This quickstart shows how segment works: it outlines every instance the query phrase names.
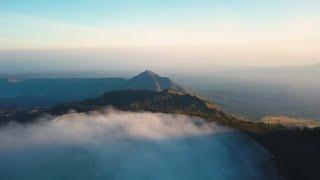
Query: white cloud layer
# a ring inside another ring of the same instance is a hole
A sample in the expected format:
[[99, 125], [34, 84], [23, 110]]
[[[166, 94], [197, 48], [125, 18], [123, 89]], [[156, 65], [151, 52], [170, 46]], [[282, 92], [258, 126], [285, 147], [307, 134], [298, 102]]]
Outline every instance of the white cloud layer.
[[200, 119], [183, 116], [153, 113], [135, 113], [115, 111], [109, 109], [104, 112], [93, 112], [89, 114], [72, 113], [58, 117], [53, 120], [26, 126], [12, 124], [0, 129], [0, 177], [4, 179], [31, 179], [35, 180], [50, 179], [68, 180], [72, 179], [83, 180], [91, 179], [140, 180], [149, 179], [158, 180], [176, 180], [181, 179], [190, 180], [213, 179], [273, 179], [275, 175], [274, 167], [270, 161], [269, 156], [262, 148], [243, 135], [212, 124], [206, 124]]
[[50, 122], [47, 117], [41, 118], [41, 123], [26, 126], [22, 125], [12, 124], [0, 130], [0, 151], [2, 148], [15, 147], [23, 147], [26, 145], [61, 143], [94, 143], [110, 141], [116, 141], [131, 138], [137, 139], [156, 140], [175, 138], [179, 138], [202, 135], [208, 135], [223, 130], [217, 126], [205, 124], [203, 120], [179, 115], [172, 115], [148, 113], [131, 113], [118, 111], [111, 109], [106, 109], [105, 112], [92, 112], [88, 114], [80, 113], [72, 113], [57, 117]]

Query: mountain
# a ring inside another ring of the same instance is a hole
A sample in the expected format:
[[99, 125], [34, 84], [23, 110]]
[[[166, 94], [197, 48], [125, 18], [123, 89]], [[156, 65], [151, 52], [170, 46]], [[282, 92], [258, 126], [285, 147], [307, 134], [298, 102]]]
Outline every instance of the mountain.
[[49, 114], [58, 115], [68, 113], [70, 109], [72, 109], [78, 112], [88, 112], [94, 110], [104, 109], [106, 107], [111, 106], [117, 109], [128, 111], [144, 111], [157, 112], [179, 114], [183, 114], [193, 116], [206, 117], [210, 121], [214, 121], [224, 123], [231, 121], [243, 121], [225, 112], [219, 107], [213, 103], [205, 100], [197, 96], [174, 90], [170, 89], [159, 92], [148, 90], [132, 90], [114, 91], [106, 93], [99, 97], [93, 99], [89, 99], [79, 102], [64, 104], [59, 105], [53, 108], [48, 111]]
[[122, 91], [114, 91], [108, 92], [99, 97], [82, 101], [58, 105], [50, 109], [40, 109], [25, 110], [0, 111], [0, 122], [7, 123], [11, 121], [17, 121], [23, 123], [28, 123], [38, 118], [47, 114], [56, 115], [61, 115], [67, 113], [72, 109], [84, 113], [94, 110], [102, 110], [106, 107], [110, 106], [122, 110], [139, 112], [144, 111], [181, 114], [201, 117], [209, 122], [213, 121], [217, 123], [240, 131], [247, 134], [255, 140], [272, 154], [272, 158], [276, 163], [278, 170], [280, 176], [285, 177], [282, 179], [319, 179], [318, 167], [320, 166], [320, 157], [318, 153], [320, 148], [320, 128], [308, 129], [297, 129], [287, 128], [283, 126], [248, 121], [238, 118], [227, 113], [213, 103], [195, 95], [191, 95], [183, 92], [172, 90], [166, 90], [159, 92], [147, 90], [124, 90]]
[[[106, 107], [111, 106], [121, 110], [138, 112], [145, 111], [166, 113], [181, 114], [191, 116], [196, 116], [205, 119], [208, 123], [213, 122], [238, 130], [246, 134], [252, 138], [271, 153], [271, 157], [276, 163], [279, 175], [283, 177], [278, 179], [300, 179], [319, 179], [319, 174], [320, 158], [319, 154], [320, 144], [320, 128], [288, 128], [280, 124], [274, 125], [261, 122], [252, 122], [234, 116], [224, 111], [215, 104], [201, 97], [176, 90], [170, 89], [161, 91], [147, 90], [140, 90], [128, 89], [108, 92], [98, 97], [77, 102], [61, 104], [49, 109], [40, 108], [28, 109], [0, 110], [0, 123], [7, 123], [13, 121], [24, 123], [28, 123], [32, 122], [38, 118], [48, 114], [53, 115], [52, 119], [57, 116], [67, 113], [72, 109], [78, 112], [85, 113], [95, 110], [102, 110]], [[146, 72], [150, 77], [151, 72]], [[155, 78], [159, 78], [154, 74]]]
[[30, 108], [40, 106], [47, 106], [51, 107], [57, 104], [83, 100], [84, 99], [97, 97], [107, 92], [115, 90], [136, 89], [144, 89], [156, 91], [159, 91], [167, 89], [173, 89], [179, 91], [184, 91], [181, 87], [168, 78], [160, 76], [148, 70], [130, 79], [116, 78], [57, 78], [23, 79], [14, 78], [4, 79], [0, 79], [0, 108]]
[[121, 89], [126, 90], [124, 89], [139, 90], [151, 90], [159, 92], [163, 90], [170, 89], [176, 90], [179, 91], [184, 91], [183, 88], [178, 85], [168, 78], [166, 77], [161, 77], [155, 73], [149, 70], [147, 70], [129, 80]]

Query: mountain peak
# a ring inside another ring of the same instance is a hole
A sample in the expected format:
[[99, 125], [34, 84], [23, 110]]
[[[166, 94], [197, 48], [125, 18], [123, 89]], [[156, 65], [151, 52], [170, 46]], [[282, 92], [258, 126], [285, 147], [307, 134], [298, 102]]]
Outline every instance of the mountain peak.
[[142, 73], [155, 74], [154, 72], [148, 69], [146, 70]]
[[138, 75], [136, 76], [142, 75], [146, 76], [159, 77], [159, 75], [150, 70], [146, 69], [148, 70], [146, 70]]
[[185, 91], [181, 87], [168, 78], [166, 77], [162, 77], [150, 70], [145, 70], [145, 71], [130, 79], [122, 88], [123, 89], [145, 90], [160, 91], [166, 90], [167, 89], [171, 89], [179, 91]]

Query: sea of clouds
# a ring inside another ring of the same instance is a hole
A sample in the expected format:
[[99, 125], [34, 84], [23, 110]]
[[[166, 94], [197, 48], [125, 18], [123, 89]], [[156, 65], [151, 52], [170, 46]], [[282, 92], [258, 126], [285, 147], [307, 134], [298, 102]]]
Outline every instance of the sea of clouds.
[[184, 179], [188, 180], [215, 179], [272, 179], [275, 175], [273, 166], [266, 151], [247, 137], [238, 132], [213, 124], [209, 124], [199, 118], [157, 113], [144, 113], [124, 112], [111, 109], [107, 109], [103, 112], [77, 113], [71, 113], [48, 120], [53, 118], [44, 117], [34, 124], [30, 125], [11, 124], [0, 129], [0, 177], [6, 179], [40, 179], [52, 180], [89, 179], [139, 180], [148, 179], [171, 180]]

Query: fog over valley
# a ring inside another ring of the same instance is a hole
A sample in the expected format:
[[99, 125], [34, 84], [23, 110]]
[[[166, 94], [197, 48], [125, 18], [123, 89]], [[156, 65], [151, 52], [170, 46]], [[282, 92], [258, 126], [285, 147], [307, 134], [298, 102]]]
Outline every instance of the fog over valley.
[[17, 180], [22, 178], [37, 179], [103, 179], [107, 178], [118, 179], [164, 179], [264, 179], [275, 179], [275, 173], [274, 166], [270, 159], [270, 154], [257, 144], [241, 133], [213, 124], [208, 124], [198, 118], [176, 115], [153, 113], [140, 113], [122, 112], [107, 108], [104, 112], [92, 112], [88, 114], [72, 113], [57, 117], [41, 117], [38, 123], [26, 125], [12, 124], [0, 128], [0, 174], [1, 178]]
[[320, 68], [316, 65], [306, 65], [304, 66], [263, 67], [226, 67], [216, 68], [211, 71], [207, 71], [192, 73], [185, 72], [181, 74], [177, 74], [171, 77], [185, 87], [206, 97], [220, 105], [229, 111], [238, 115], [254, 120], [259, 120], [266, 116], [277, 116], [281, 115], [299, 118], [308, 118], [316, 120], [320, 120], [320, 115], [319, 111], [320, 103], [320, 84], [317, 83], [320, 76]]

